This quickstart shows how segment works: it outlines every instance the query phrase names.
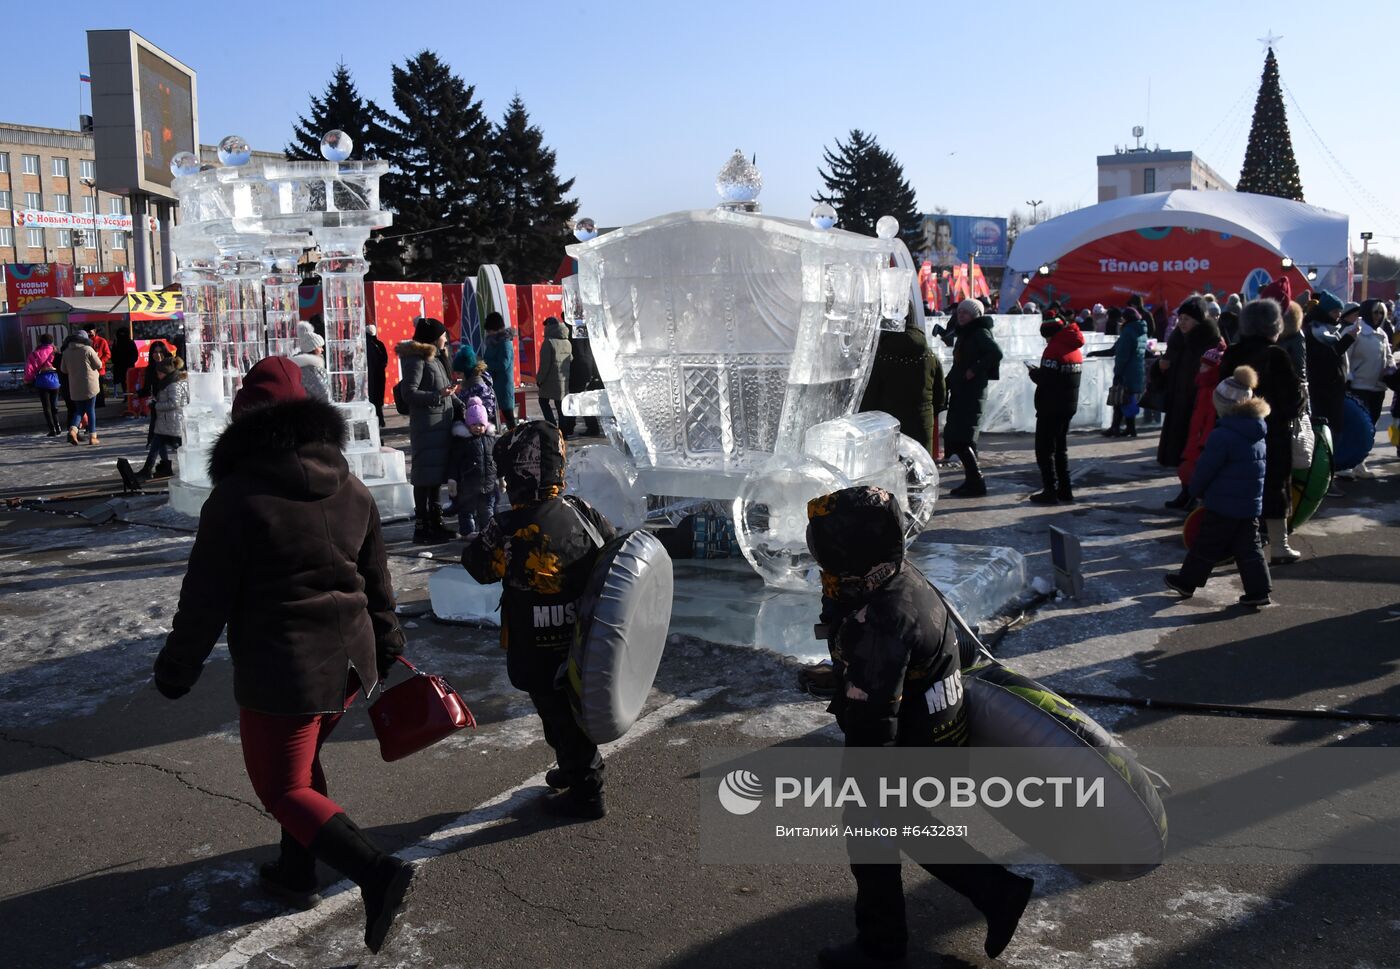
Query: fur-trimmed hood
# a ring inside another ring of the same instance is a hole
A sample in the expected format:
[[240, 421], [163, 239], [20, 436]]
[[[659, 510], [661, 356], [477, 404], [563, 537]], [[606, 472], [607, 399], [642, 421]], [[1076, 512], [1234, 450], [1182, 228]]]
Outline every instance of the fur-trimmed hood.
[[414, 357], [420, 357], [426, 360], [431, 360], [437, 355], [438, 351], [436, 346], [415, 341], [410, 339], [402, 341], [395, 346], [395, 354], [401, 357], [409, 356]]
[[298, 500], [317, 500], [334, 494], [349, 478], [349, 469], [341, 452], [348, 435], [347, 425], [340, 412], [328, 402], [315, 399], [305, 399], [249, 409], [226, 428], [216, 442], [209, 459], [210, 479], [216, 484], [237, 474], [248, 474], [270, 491]]
[[1251, 397], [1230, 406], [1220, 415], [1222, 419], [1230, 417], [1263, 421], [1270, 413], [1269, 403], [1261, 397]]
[[307, 352], [296, 354], [290, 357], [291, 361], [299, 367], [326, 370], [326, 365], [325, 359], [322, 355], [314, 353]]

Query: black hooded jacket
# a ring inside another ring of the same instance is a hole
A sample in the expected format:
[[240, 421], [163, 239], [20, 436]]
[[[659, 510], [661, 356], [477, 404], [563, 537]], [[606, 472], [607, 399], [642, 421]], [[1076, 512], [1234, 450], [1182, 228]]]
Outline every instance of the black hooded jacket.
[[809, 502], [808, 544], [824, 573], [820, 634], [827, 640], [838, 688], [830, 707], [845, 735], [847, 747], [890, 746], [964, 746], [967, 739], [957, 635], [941, 599], [919, 571], [904, 561], [902, 523], [892, 497], [878, 488], [853, 488]]
[[403, 645], [377, 509], [368, 489], [350, 473], [341, 450], [348, 430], [334, 406], [314, 399], [262, 407], [241, 415], [220, 436], [209, 459], [213, 489], [202, 510], [171, 632], [155, 664], [156, 680], [175, 689], [192, 687], [225, 625], [234, 669], [235, 699], [242, 708], [278, 715], [340, 712], [356, 681], [349, 679], [352, 668], [367, 695]]
[[530, 421], [511, 430], [498, 440], [494, 453], [495, 465], [505, 480], [511, 509], [497, 513], [462, 551], [462, 565], [480, 584], [503, 582], [501, 643], [507, 650], [508, 675], [513, 686], [528, 693], [552, 691], [556, 673], [567, 658], [578, 616], [577, 605], [596, 563], [600, 546], [617, 535], [605, 517], [579, 498], [562, 496], [564, 481], [564, 442], [557, 427], [542, 421]]

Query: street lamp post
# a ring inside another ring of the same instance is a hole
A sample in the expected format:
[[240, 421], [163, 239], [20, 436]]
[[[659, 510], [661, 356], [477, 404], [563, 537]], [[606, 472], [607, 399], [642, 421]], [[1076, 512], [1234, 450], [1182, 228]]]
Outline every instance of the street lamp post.
[[1043, 204], [1043, 200], [1027, 200], [1025, 204], [1032, 207], [1032, 225], [1038, 224], [1038, 205]]
[[98, 228], [98, 199], [94, 178], [82, 177], [79, 183], [91, 189], [93, 226], [92, 224], [93, 238], [97, 255], [97, 270], [100, 275], [102, 271], [101, 237]]
[[1363, 275], [1361, 293], [1361, 300], [1364, 301], [1368, 298], [1369, 278], [1369, 243], [1373, 237], [1373, 232], [1361, 232], [1361, 238], [1363, 242]]

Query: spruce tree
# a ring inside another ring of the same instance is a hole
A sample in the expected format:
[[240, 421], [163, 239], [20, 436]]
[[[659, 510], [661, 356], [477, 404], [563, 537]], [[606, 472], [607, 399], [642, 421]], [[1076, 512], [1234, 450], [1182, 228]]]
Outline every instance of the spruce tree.
[[1282, 95], [1277, 62], [1271, 45], [1267, 53], [1256, 103], [1244, 162], [1236, 191], [1268, 195], [1304, 202], [1298, 167], [1291, 142]]
[[906, 180], [901, 166], [892, 154], [881, 148], [876, 140], [859, 129], [853, 129], [844, 145], [837, 138], [835, 151], [824, 149], [825, 170], [819, 169], [819, 174], [826, 187], [826, 193], [814, 196], [812, 200], [827, 202], [838, 210], [838, 227], [873, 236], [878, 218], [889, 214], [897, 219], [906, 242], [911, 242], [919, 229], [920, 218], [913, 189]]
[[492, 132], [490, 209], [496, 229], [494, 258], [505, 279], [522, 283], [541, 282], [552, 278], [563, 257], [563, 246], [569, 241], [568, 222], [578, 213], [578, 200], [565, 198], [575, 180], [560, 181], [555, 171], [555, 152], [544, 145], [542, 131], [531, 123], [523, 100], [517, 95], [511, 102], [500, 125]]
[[385, 112], [379, 117], [387, 132], [385, 157], [393, 166], [380, 185], [383, 203], [395, 213], [394, 225], [369, 247], [376, 275], [393, 274], [407, 280], [453, 282], [472, 276], [494, 249], [494, 233], [489, 214], [489, 194], [491, 126], [474, 91], [431, 51], [423, 51], [392, 71], [394, 112]]
[[354, 143], [352, 159], [380, 158], [385, 145], [386, 133], [379, 121], [382, 111], [374, 102], [361, 96], [346, 65], [340, 61], [322, 96], [311, 95], [309, 116], [300, 116], [294, 126], [293, 138], [284, 151], [286, 158], [294, 160], [323, 160], [320, 149], [322, 136], [332, 130], [340, 129], [350, 135]]

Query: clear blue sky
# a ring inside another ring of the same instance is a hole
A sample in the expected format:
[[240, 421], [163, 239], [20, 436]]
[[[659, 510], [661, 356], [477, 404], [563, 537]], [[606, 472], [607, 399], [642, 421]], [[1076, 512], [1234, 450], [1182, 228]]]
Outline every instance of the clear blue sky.
[[855, 126], [871, 132], [900, 159], [925, 211], [941, 205], [956, 214], [1003, 215], [1030, 199], [1044, 199], [1050, 211], [1096, 202], [1095, 156], [1130, 140], [1133, 124], [1147, 124], [1147, 141], [1176, 150], [1193, 149], [1231, 181], [1238, 177], [1264, 54], [1258, 38], [1273, 30], [1283, 77], [1317, 134], [1285, 95], [1306, 201], [1350, 214], [1354, 232], [1371, 228], [1380, 248], [1400, 252], [1400, 195], [1393, 175], [1400, 158], [1390, 46], [1400, 24], [1400, 3], [1373, 0], [1329, 8], [1313, 2], [1103, 2], [901, 3], [862, 0], [643, 2], [386, 2], [234, 3], [222, 17], [215, 3], [77, 1], [58, 20], [32, 3], [9, 11], [2, 121], [73, 127], [88, 28], [133, 28], [199, 73], [202, 142], [241, 132], [257, 149], [281, 149], [294, 121], [343, 58], [364, 94], [388, 103], [391, 65], [429, 47], [471, 84], [494, 119], [517, 91], [558, 156], [560, 174], [573, 177], [582, 212], [607, 225], [714, 203], [713, 176], [736, 146], [756, 155], [765, 178], [764, 211], [805, 217], [823, 148]]

